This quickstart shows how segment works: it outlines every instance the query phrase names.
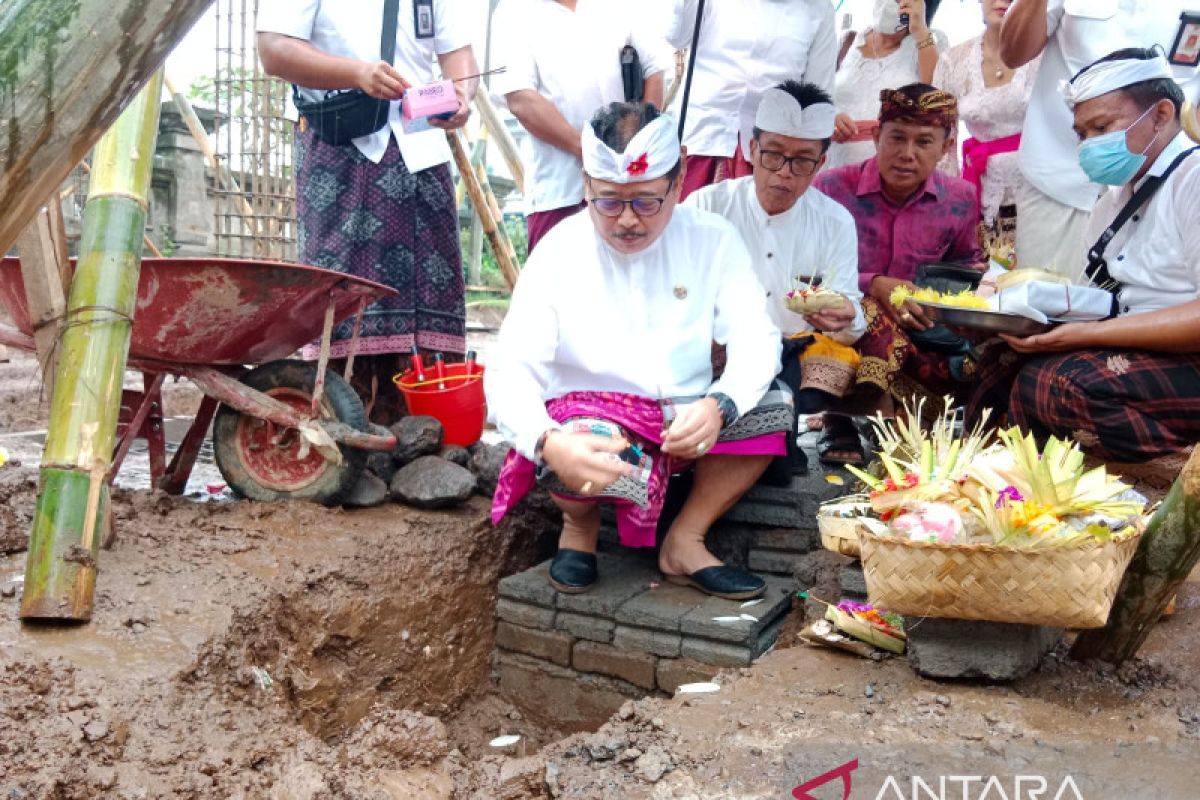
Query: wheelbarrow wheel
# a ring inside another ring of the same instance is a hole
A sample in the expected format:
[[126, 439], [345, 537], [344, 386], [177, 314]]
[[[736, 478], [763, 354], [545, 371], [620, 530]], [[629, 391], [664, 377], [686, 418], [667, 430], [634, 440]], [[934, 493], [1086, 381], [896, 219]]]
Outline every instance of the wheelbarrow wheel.
[[[334, 506], [355, 485], [364, 469], [368, 452], [341, 444], [342, 464], [334, 464], [313, 447], [305, 447], [299, 432], [240, 412], [222, 403], [215, 417], [213, 435], [215, 461], [230, 488], [238, 495], [258, 501], [307, 500]], [[283, 359], [252, 369], [240, 380], [249, 387], [304, 412], [310, 409], [317, 371], [315, 363]], [[338, 375], [327, 370], [321, 406], [325, 415], [358, 430], [367, 430], [367, 421], [362, 401], [348, 383]]]

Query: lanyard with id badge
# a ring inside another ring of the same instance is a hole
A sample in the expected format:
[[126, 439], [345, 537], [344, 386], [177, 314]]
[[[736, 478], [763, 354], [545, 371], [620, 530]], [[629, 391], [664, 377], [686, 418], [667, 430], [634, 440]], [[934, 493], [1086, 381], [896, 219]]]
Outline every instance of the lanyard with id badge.
[[414, 34], [416, 39], [429, 39], [435, 36], [435, 25], [433, 0], [414, 0]]

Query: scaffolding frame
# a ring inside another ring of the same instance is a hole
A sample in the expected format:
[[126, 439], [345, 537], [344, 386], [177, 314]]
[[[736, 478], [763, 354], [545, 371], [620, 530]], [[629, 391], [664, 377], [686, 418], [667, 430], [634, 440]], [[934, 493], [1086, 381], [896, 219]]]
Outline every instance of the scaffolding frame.
[[265, 74], [259, 61], [254, 41], [258, 0], [215, 0], [216, 29], [214, 87], [216, 126], [213, 139], [220, 167], [214, 184], [214, 253], [219, 256], [296, 262], [297, 254], [293, 160], [294, 123], [286, 117], [290, 85]]

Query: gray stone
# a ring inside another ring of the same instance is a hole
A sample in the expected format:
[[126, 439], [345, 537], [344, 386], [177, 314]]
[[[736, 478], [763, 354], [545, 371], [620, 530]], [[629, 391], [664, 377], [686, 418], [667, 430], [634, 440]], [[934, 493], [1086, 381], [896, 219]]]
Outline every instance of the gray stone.
[[615, 630], [612, 641], [614, 646], [623, 649], [645, 652], [668, 658], [676, 658], [680, 655], [681, 639], [681, 634], [622, 625], [618, 625]]
[[[750, 646], [758, 639], [765, 628], [791, 607], [791, 581], [773, 576], [766, 576], [767, 590], [760, 603], [743, 608], [743, 601], [734, 601], [708, 596], [692, 611], [681, 618], [680, 629], [683, 634]], [[717, 622], [715, 618], [739, 617], [743, 615], [753, 617], [753, 621], [747, 620]]]
[[490, 496], [494, 492], [501, 469], [511, 447], [507, 444], [497, 445], [480, 444], [472, 453], [469, 467], [478, 479], [478, 485], [480, 493]]
[[993, 680], [1014, 680], [1031, 673], [1062, 636], [1062, 629], [1004, 623], [926, 618], [905, 618], [908, 635], [908, 659], [913, 668], [921, 675], [934, 678], [981, 678]]
[[659, 574], [655, 565], [649, 559], [628, 551], [609, 553], [601, 551], [597, 553], [598, 580], [587, 592], [576, 594], [561, 594], [557, 600], [557, 607], [562, 610], [602, 617], [612, 617], [617, 608], [631, 598], [648, 590], [651, 582], [658, 579]]
[[394, 499], [418, 508], [435, 509], [456, 506], [466, 501], [475, 490], [476, 478], [470, 471], [435, 456], [421, 456], [400, 469], [392, 479], [391, 492]]
[[553, 609], [514, 601], [501, 596], [497, 603], [496, 615], [500, 619], [513, 624], [536, 629], [550, 630], [555, 627], [555, 613]]
[[409, 416], [401, 419], [391, 426], [390, 430], [397, 437], [397, 443], [392, 453], [394, 460], [400, 465], [404, 465], [422, 456], [439, 453], [443, 439], [443, 427], [436, 418], [428, 416]]
[[674, 763], [671, 757], [662, 747], [656, 745], [651, 747], [635, 760], [635, 769], [642, 778], [650, 783], [656, 783], [668, 772], [674, 768]]
[[342, 498], [342, 505], [349, 508], [365, 508], [380, 505], [388, 498], [389, 488], [387, 483], [381, 478], [369, 471], [364, 471], [349, 493]]
[[843, 594], [858, 598], [866, 598], [868, 593], [861, 561], [856, 561], [842, 568], [839, 573], [839, 586]]
[[691, 588], [664, 583], [629, 599], [616, 610], [615, 618], [617, 623], [672, 632], [679, 631], [681, 618], [694, 609], [702, 600], [702, 596]]
[[500, 596], [518, 601], [551, 608], [555, 608], [558, 592], [548, 583], [548, 570], [550, 561], [546, 561], [530, 569], [506, 577], [500, 580], [498, 590]]
[[554, 623], [555, 628], [566, 631], [579, 638], [595, 642], [606, 643], [612, 641], [615, 624], [611, 619], [562, 611], [558, 613]]
[[469, 467], [471, 459], [471, 455], [467, 449], [457, 445], [446, 445], [441, 450], [440, 455], [443, 459], [464, 467]]
[[801, 553], [764, 549], [751, 549], [748, 556], [747, 563], [750, 570], [756, 572], [770, 573], [776, 575], [792, 575], [794, 570], [796, 560], [802, 555]]
[[751, 647], [735, 645], [696, 638], [683, 638], [681, 646], [681, 653], [684, 657], [707, 664], [720, 667], [733, 667], [748, 666], [752, 661], [754, 656]]
[[786, 551], [802, 554], [812, 552], [821, 548], [819, 531], [815, 527], [807, 528], [780, 528], [764, 530], [759, 530], [756, 535], [754, 544], [756, 548]]
[[389, 484], [398, 467], [393, 459], [390, 451], [386, 452], [374, 451], [369, 454], [366, 465], [367, 469], [385, 482]]

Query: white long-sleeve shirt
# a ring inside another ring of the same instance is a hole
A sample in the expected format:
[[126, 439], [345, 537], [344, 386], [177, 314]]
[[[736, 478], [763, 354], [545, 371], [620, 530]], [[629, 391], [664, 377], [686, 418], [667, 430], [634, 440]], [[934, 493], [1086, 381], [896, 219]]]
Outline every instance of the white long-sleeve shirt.
[[756, 274], [766, 293], [768, 310], [775, 325], [787, 336], [813, 331], [802, 315], [789, 310], [784, 305], [784, 297], [799, 281], [822, 276], [822, 286], [848, 297], [855, 307], [856, 317], [852, 326], [834, 337], [847, 343], [855, 342], [865, 331], [866, 325], [861, 306], [862, 294], [858, 286], [858, 247], [856, 226], [852, 217], [842, 205], [813, 188], [809, 188], [786, 213], [768, 216], [757, 199], [753, 175], [704, 187], [689, 196], [686, 203], [717, 214], [732, 223], [741, 235], [750, 252]]
[[[658, 240], [643, 252], [627, 256], [613, 251], [596, 233], [589, 213], [579, 213], [556, 226], [537, 247], [521, 274], [495, 348], [490, 353], [484, 382], [489, 410], [500, 431], [520, 453], [531, 459], [539, 436], [557, 424], [546, 412], [545, 401], [575, 391], [609, 391], [649, 397], [687, 397], [722, 391], [743, 413], [755, 406], [768, 389], [779, 368], [781, 339], [764, 306], [764, 291], [752, 269], [749, 255], [733, 227], [716, 215], [680, 205]], [[711, 342], [727, 346], [727, 366], [719, 381], [712, 381]]]
[[[730, 157], [735, 153], [740, 132], [743, 155], [749, 161], [749, 147], [755, 114], [764, 90], [790, 79], [812, 83], [832, 92], [838, 49], [833, 6], [828, 0], [714, 0], [706, 4], [698, 46], [683, 142], [691, 155]], [[690, 48], [698, 9], [697, 0], [674, 0], [674, 14], [666, 40], [675, 48]]]
[[[502, 104], [507, 94], [523, 90], [534, 90], [552, 103], [571, 126], [580, 132], [599, 108], [625, 98], [619, 58], [622, 47], [629, 43], [638, 51], [644, 78], [663, 72], [672, 64], [665, 40], [649, 36], [638, 23], [638, 15], [630, 10], [634, 0], [579, 0], [573, 12], [554, 0], [503, 0], [493, 16], [493, 63], [505, 65], [505, 72], [491, 77], [491, 93]], [[528, 197], [532, 211], [547, 211], [575, 205], [585, 197], [581, 162], [571, 154], [531, 135], [526, 139], [522, 155], [529, 173]]]

